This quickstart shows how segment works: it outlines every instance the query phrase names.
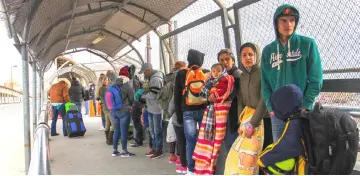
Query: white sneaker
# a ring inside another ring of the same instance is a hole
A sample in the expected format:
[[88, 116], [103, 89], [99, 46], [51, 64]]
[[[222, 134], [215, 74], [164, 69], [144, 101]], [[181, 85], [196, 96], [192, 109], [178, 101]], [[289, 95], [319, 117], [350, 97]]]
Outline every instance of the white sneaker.
[[104, 131], [106, 129], [102, 127], [98, 130], [100, 131]]
[[192, 172], [188, 170], [187, 169], [187, 173], [184, 175], [195, 175], [194, 172]]

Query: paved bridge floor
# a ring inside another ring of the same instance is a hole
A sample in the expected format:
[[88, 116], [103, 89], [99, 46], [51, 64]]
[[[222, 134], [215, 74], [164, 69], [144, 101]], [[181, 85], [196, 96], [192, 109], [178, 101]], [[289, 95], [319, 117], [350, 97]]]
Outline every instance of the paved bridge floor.
[[[74, 175], [122, 175], [134, 175], [132, 174], [151, 175], [155, 174], [158, 175], [172, 175], [176, 174], [175, 169], [175, 164], [168, 163], [168, 158], [169, 154], [167, 152], [162, 158], [156, 159], [151, 159], [145, 155], [148, 149], [148, 143], [145, 143], [143, 147], [137, 148], [128, 148], [128, 150], [137, 156], [129, 158], [113, 157], [111, 156], [112, 152], [112, 146], [105, 145], [105, 137], [104, 132], [98, 130], [101, 122], [99, 117], [85, 117], [84, 120], [87, 130], [87, 131], [84, 137], [73, 138], [63, 137], [61, 129], [62, 125], [62, 121], [60, 119], [57, 123], [59, 136], [51, 137], [50, 146], [51, 144], [51, 164], [52, 174], [59, 175], [69, 174]], [[121, 149], [121, 145], [119, 145], [119, 149]], [[129, 145], [130, 139], [128, 142], [128, 147]]]
[[[158, 175], [162, 174], [171, 175], [175, 175], [175, 164], [168, 164], [168, 152], [163, 158], [152, 160], [144, 155], [148, 149], [146, 142], [142, 148], [129, 148], [129, 150], [138, 156], [130, 158], [111, 157], [112, 147], [105, 144], [104, 132], [98, 130], [100, 126], [100, 117], [84, 117], [85, 123], [87, 128], [87, 132], [83, 138], [71, 138], [63, 137], [61, 129], [63, 121], [59, 120], [57, 128], [60, 135], [55, 137], [51, 137], [50, 146], [50, 150], [51, 170], [53, 175], [123, 175], [127, 174], [130, 175], [134, 174], [139, 175]], [[9, 105], [0, 105], [0, 137], [1, 141], [0, 150], [0, 175], [24, 175], [24, 156], [23, 133], [22, 104], [13, 104]], [[358, 154], [358, 160], [355, 169], [360, 170], [360, 157]], [[360, 175], [360, 172], [354, 170], [353, 174]]]

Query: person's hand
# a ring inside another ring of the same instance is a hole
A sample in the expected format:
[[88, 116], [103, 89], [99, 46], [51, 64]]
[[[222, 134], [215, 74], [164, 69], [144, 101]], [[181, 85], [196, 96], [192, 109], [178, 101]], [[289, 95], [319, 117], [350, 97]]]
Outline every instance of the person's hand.
[[241, 137], [244, 134], [245, 137], [250, 138], [251, 138], [251, 137], [255, 130], [254, 129], [252, 125], [248, 122], [246, 123], [240, 127], [239, 126], [238, 132]]
[[245, 131], [244, 129], [245, 135], [247, 138], [251, 138], [251, 137], [255, 130], [254, 129], [252, 125], [248, 122], [249, 123], [244, 124], [245, 128], [244, 127]]
[[302, 108], [301, 112], [307, 112], [308, 110], [309, 109]]
[[275, 115], [273, 111], [272, 110], [269, 114], [270, 118], [274, 117]]
[[214, 94], [211, 94], [208, 99], [209, 102], [214, 102], [215, 97]]

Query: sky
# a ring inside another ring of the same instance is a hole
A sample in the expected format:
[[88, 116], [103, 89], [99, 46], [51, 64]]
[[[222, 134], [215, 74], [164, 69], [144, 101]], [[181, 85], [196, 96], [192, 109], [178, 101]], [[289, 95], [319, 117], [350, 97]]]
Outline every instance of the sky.
[[11, 76], [11, 67], [17, 64], [17, 68], [13, 68], [13, 80], [18, 82], [22, 82], [22, 77], [21, 73], [22, 67], [21, 56], [17, 50], [13, 45], [13, 40], [8, 38], [7, 31], [3, 22], [4, 21], [0, 21], [0, 53], [2, 53], [2, 61], [0, 65], [1, 74], [0, 75], [0, 85], [4, 85], [4, 81], [10, 80]]

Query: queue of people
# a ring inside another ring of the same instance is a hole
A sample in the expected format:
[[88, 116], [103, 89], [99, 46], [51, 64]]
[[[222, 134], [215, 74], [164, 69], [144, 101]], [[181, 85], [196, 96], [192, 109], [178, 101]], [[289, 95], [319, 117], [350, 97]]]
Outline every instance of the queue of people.
[[[277, 8], [273, 20], [276, 39], [261, 50], [257, 44], [249, 42], [242, 45], [236, 55], [229, 49], [221, 49], [216, 57], [219, 63], [214, 63], [211, 68], [202, 68], [206, 55], [199, 50], [189, 49], [186, 62], [178, 61], [174, 64], [173, 73], [165, 75], [160, 71], [155, 70], [150, 63], [143, 64], [138, 74], [144, 74], [144, 80], [140, 81], [135, 74], [135, 66], [126, 66], [121, 68], [118, 76], [113, 71], [109, 71], [99, 78], [98, 91], [95, 98], [101, 101], [101, 109], [104, 117], [105, 137], [106, 144], [113, 146], [112, 156], [130, 157], [137, 156], [127, 150], [127, 136], [131, 119], [135, 128], [134, 140], [130, 147], [142, 147], [144, 138], [143, 133], [144, 128], [148, 127], [149, 133], [149, 150], [145, 155], [152, 159], [156, 159], [164, 156], [163, 145], [164, 138], [170, 143], [170, 152], [169, 163], [177, 163], [176, 173], [192, 175], [214, 174], [221, 146], [225, 147], [227, 154], [224, 174], [282, 174], [285, 169], [275, 163], [283, 160], [304, 157], [306, 152], [300, 149], [290, 154], [270, 153], [277, 151], [285, 133], [296, 130], [297, 126], [295, 122], [288, 126], [287, 122], [293, 115], [310, 111], [313, 107], [322, 87], [323, 75], [320, 55], [315, 40], [295, 33], [300, 19], [299, 11], [293, 6], [286, 4]], [[54, 115], [58, 114], [58, 105], [69, 100], [65, 84], [61, 82], [54, 85], [50, 90], [50, 94]], [[74, 91], [69, 91], [71, 101], [78, 102], [85, 96], [83, 89], [75, 89], [78, 85], [74, 82]], [[163, 136], [163, 120], [169, 120], [167, 136]], [[295, 136], [288, 145], [296, 145], [301, 143], [299, 136]], [[51, 135], [56, 135], [56, 117], [54, 117], [51, 131]], [[122, 152], [118, 152], [118, 143], [120, 139]], [[285, 173], [296, 173], [287, 169]], [[237, 68], [235, 62], [241, 63]], [[55, 98], [55, 94], [63, 96]]]

